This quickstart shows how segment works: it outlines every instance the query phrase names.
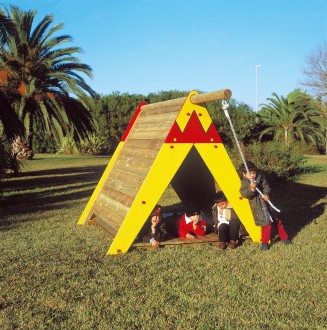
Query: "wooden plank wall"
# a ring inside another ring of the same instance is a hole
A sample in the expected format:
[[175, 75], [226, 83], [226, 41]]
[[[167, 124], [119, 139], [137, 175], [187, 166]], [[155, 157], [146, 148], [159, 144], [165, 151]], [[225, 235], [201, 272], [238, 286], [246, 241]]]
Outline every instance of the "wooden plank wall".
[[163, 103], [158, 107], [159, 102], [154, 108], [149, 105], [143, 107], [132, 128], [117, 159], [110, 172], [108, 178], [103, 187], [91, 210], [92, 218], [99, 221], [103, 227], [109, 231], [112, 235], [116, 235], [117, 231], [124, 220], [135, 198], [168, 134], [181, 108], [182, 104]]

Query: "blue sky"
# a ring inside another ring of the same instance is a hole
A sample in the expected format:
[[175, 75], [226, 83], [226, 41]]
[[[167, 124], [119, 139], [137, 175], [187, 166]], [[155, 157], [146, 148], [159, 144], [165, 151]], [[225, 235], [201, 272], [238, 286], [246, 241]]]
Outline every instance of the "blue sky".
[[[300, 82], [304, 79], [302, 71], [306, 64], [306, 57], [327, 41], [327, 0], [223, 0], [92, 0], [26, 0], [0, 1], [0, 5], [14, 5], [23, 9], [38, 9], [37, 22], [47, 14], [53, 14], [56, 23], [63, 22], [65, 27], [58, 34], [70, 34], [74, 40], [72, 45], [81, 47], [84, 53], [79, 56], [80, 60], [93, 68], [94, 79], [88, 82], [97, 92], [105, 95], [117, 91], [124, 93], [140, 93], [145, 95], [167, 90], [196, 90], [207, 92], [227, 88], [232, 90], [233, 96], [237, 101], [247, 103], [255, 110], [257, 98], [258, 104], [266, 102], [273, 92], [285, 96], [296, 88], [301, 87]], [[258, 64], [262, 65], [256, 70]]]

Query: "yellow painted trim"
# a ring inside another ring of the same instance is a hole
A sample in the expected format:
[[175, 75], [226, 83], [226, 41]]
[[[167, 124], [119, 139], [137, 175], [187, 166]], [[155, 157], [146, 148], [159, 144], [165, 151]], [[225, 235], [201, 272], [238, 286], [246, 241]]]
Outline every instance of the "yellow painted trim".
[[85, 208], [77, 224], [84, 224], [88, 219], [89, 221], [88, 217], [93, 206], [106, 181], [111, 170], [111, 169], [115, 163], [120, 152], [124, 144], [124, 142], [120, 142], [117, 147], [108, 164], [94, 191]]
[[241, 221], [245, 227], [253, 242], [260, 242], [261, 236], [261, 227], [255, 225], [253, 215], [248, 200], [241, 197], [239, 190], [241, 185], [240, 179], [223, 144], [219, 143], [215, 144], [197, 143], [195, 146], [205, 163], [229, 201]]
[[183, 132], [189, 121], [193, 111], [195, 111], [202, 126], [205, 132], [207, 132], [207, 131], [210, 126], [212, 122], [212, 120], [206, 108], [202, 106], [191, 103], [190, 97], [194, 95], [199, 93], [195, 91], [191, 91], [193, 92], [190, 92], [185, 102], [184, 103], [182, 108], [176, 119], [176, 123], [177, 123], [181, 130]]
[[148, 218], [149, 215], [157, 203], [192, 147], [193, 143], [182, 143], [180, 144], [163, 144], [152, 166], [131, 206], [131, 207], [117, 233], [107, 253], [108, 254], [126, 253], [139, 233]]

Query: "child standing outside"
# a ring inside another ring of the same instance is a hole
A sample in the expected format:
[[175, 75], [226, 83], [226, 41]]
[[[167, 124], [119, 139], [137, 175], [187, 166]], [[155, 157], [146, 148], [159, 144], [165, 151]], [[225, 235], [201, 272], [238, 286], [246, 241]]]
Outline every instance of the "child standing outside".
[[[261, 226], [262, 230], [261, 239], [262, 244], [261, 247], [261, 251], [265, 251], [269, 250], [269, 243], [271, 232], [271, 228], [272, 222], [276, 221], [279, 236], [282, 242], [286, 244], [290, 244], [292, 243], [287, 234], [283, 226], [281, 219], [275, 218], [268, 202], [270, 198], [271, 188], [265, 176], [259, 171], [257, 169], [254, 163], [247, 161], [248, 173], [244, 163], [240, 168], [240, 170], [242, 175], [240, 192], [243, 197], [249, 199], [250, 206], [253, 214], [255, 223], [257, 226]], [[257, 188], [263, 193], [262, 197], [256, 189]]]
[[219, 250], [232, 249], [236, 248], [239, 240], [239, 236], [240, 226], [241, 225], [240, 221], [232, 207], [229, 203], [225, 195], [221, 190], [215, 194], [214, 201], [216, 202], [212, 208], [212, 212], [214, 227], [214, 231], [218, 233], [219, 242], [218, 248]]

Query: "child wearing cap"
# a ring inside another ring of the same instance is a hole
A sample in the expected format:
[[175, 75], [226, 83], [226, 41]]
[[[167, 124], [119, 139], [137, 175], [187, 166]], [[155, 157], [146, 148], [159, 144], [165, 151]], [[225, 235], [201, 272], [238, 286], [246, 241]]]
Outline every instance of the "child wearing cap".
[[162, 211], [160, 206], [156, 206], [156, 208], [152, 211], [150, 215], [151, 219], [151, 224], [150, 228], [146, 234], [144, 235], [143, 240], [144, 242], [148, 242], [154, 247], [158, 247], [160, 246], [160, 242], [167, 240], [168, 237], [167, 224], [165, 220], [162, 216]]
[[232, 249], [236, 249], [239, 239], [239, 235], [241, 223], [235, 212], [232, 207], [229, 203], [225, 195], [221, 190], [215, 194], [214, 201], [216, 202], [212, 208], [213, 221], [214, 225], [214, 231], [218, 233], [219, 242], [218, 248], [219, 250]]
[[[261, 251], [265, 251], [269, 250], [269, 243], [271, 232], [271, 226], [273, 222], [276, 222], [279, 236], [282, 241], [287, 245], [292, 243], [288, 236], [288, 235], [283, 226], [281, 219], [274, 216], [273, 212], [268, 202], [270, 198], [271, 188], [265, 176], [256, 167], [254, 163], [247, 161], [248, 173], [244, 163], [240, 166], [240, 171], [242, 175], [240, 192], [243, 197], [249, 199], [250, 206], [253, 214], [255, 223], [257, 226], [261, 226], [262, 230], [261, 235]], [[257, 188], [263, 193], [262, 197], [256, 189]]]
[[185, 212], [180, 218], [178, 222], [178, 233], [180, 237], [184, 237], [188, 239], [193, 239], [197, 236], [202, 236], [206, 234], [206, 220], [202, 216], [199, 208], [192, 203], [191, 203], [186, 206]]

